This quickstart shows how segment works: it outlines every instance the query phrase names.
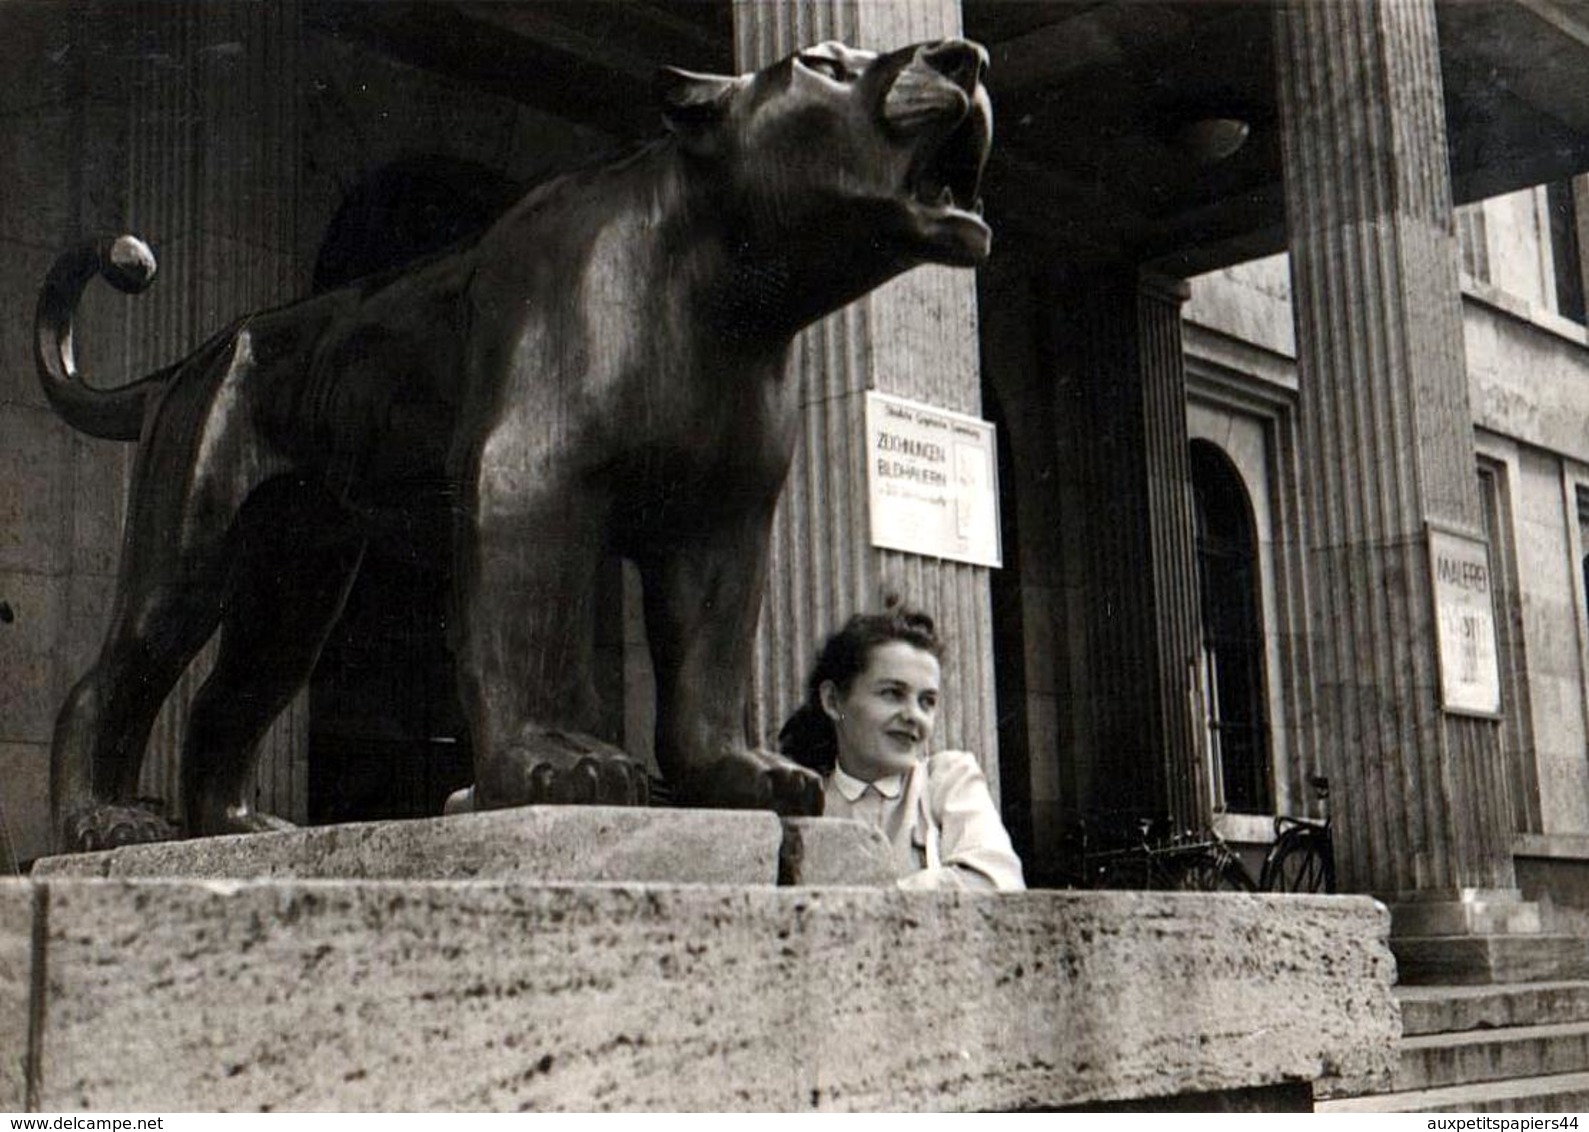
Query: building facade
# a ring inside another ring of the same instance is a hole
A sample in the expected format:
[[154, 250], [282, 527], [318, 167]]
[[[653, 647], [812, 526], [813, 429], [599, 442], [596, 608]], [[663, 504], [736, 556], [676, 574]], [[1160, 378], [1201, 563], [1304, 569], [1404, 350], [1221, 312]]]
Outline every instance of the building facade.
[[[1492, 561], [1501, 700], [1500, 739], [1518, 880], [1526, 895], [1551, 903], [1561, 923], [1583, 926], [1581, 867], [1586, 803], [1586, 650], [1589, 610], [1585, 603], [1585, 447], [1589, 442], [1580, 251], [1576, 230], [1578, 178], [1465, 204], [1456, 215], [1462, 261], [1463, 336], [1473, 416], [1475, 469]], [[1236, 725], [1261, 717], [1269, 722], [1252, 760], [1224, 768], [1226, 806], [1217, 824], [1234, 839], [1262, 838], [1269, 812], [1307, 812], [1310, 773], [1323, 764], [1297, 755], [1310, 749], [1297, 726], [1307, 702], [1294, 674], [1309, 665], [1304, 639], [1287, 621], [1288, 598], [1307, 585], [1297, 543], [1295, 348], [1287, 262], [1276, 256], [1196, 278], [1187, 307], [1188, 423], [1197, 493], [1235, 512], [1226, 525], [1245, 526], [1236, 563], [1221, 559], [1217, 546], [1199, 560], [1204, 579], [1223, 577], [1250, 594], [1263, 630], [1254, 636], [1234, 635], [1260, 680], [1237, 688]], [[1227, 705], [1218, 699], [1207, 708], [1210, 777], [1218, 779]], [[1238, 778], [1249, 770], [1266, 805], [1248, 805]], [[1229, 613], [1205, 605], [1205, 624]]]
[[[1589, 624], [1585, 594], [1589, 427], [1578, 173], [1589, 166], [1589, 113], [1576, 86], [1589, 46], [1582, 7], [1567, 3], [1158, 4], [968, 0], [736, 0], [732, 3], [363, 5], [301, 1], [281, 4], [10, 4], [3, 10], [5, 193], [0, 199], [0, 461], [0, 802], [16, 860], [46, 852], [49, 737], [55, 710], [96, 649], [113, 589], [130, 449], [72, 434], [47, 409], [32, 371], [30, 318], [38, 284], [57, 251], [94, 232], [138, 230], [158, 247], [164, 280], [141, 300], [91, 293], [79, 350], [86, 370], [114, 383], [170, 361], [238, 314], [398, 263], [485, 223], [519, 185], [653, 130], [648, 75], [660, 63], [727, 72], [751, 69], [825, 37], [879, 49], [960, 33], [987, 43], [999, 128], [985, 190], [997, 251], [984, 271], [916, 270], [806, 332], [791, 363], [803, 387], [804, 439], [781, 506], [746, 731], [765, 738], [794, 705], [817, 643], [844, 616], [896, 592], [935, 611], [954, 643], [943, 735], [981, 755], [1033, 879], [1062, 884], [1067, 838], [1089, 814], [1163, 813], [1257, 849], [1276, 814], [1308, 812], [1312, 778], [1330, 779], [1342, 881], [1404, 909], [1548, 901], [1567, 918], [1589, 899]], [[421, 517], [380, 541], [314, 681], [267, 737], [259, 803], [299, 822], [430, 813], [468, 774], [468, 739], [451, 695], [434, 536]], [[1003, 567], [954, 563], [870, 546], [862, 437], [869, 390], [985, 418], [998, 429]], [[1496, 662], [1496, 710], [1450, 700], [1437, 549], [1449, 545], [1485, 564]], [[647, 755], [650, 683], [634, 573], [612, 561], [603, 610], [610, 736]], [[155, 727], [142, 789], [173, 807], [183, 710], [202, 679], [202, 656]]]

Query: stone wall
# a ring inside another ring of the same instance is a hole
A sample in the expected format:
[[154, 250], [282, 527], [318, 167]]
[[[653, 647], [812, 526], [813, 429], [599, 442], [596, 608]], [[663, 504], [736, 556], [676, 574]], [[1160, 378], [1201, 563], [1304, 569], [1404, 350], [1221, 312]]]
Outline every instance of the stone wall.
[[[1498, 468], [1508, 530], [1506, 541], [1492, 552], [1513, 554], [1521, 602], [1523, 677], [1513, 685], [1525, 695], [1533, 747], [1507, 755], [1530, 763], [1514, 774], [1513, 789], [1531, 792], [1515, 811], [1535, 814], [1544, 834], [1564, 838], [1550, 868], [1540, 865], [1531, 874], [1536, 892], [1583, 848], [1582, 834], [1589, 833], [1589, 637], [1579, 565], [1584, 549], [1577, 528], [1577, 492], [1589, 487], [1589, 355], [1586, 329], [1555, 314], [1547, 276], [1550, 250], [1542, 245], [1538, 193], [1531, 190], [1478, 204], [1483, 209], [1489, 279], [1464, 278], [1464, 339], [1479, 454]], [[1262, 362], [1285, 362], [1294, 352], [1286, 258], [1275, 257], [1199, 277], [1186, 310], [1189, 354], [1217, 369], [1238, 364], [1251, 392], [1274, 401], [1290, 395], [1264, 368], [1240, 363], [1241, 355], [1265, 355]], [[1199, 416], [1204, 433], [1227, 426]], [[1280, 450], [1273, 466], [1284, 468], [1294, 455]], [[1239, 422], [1240, 413], [1226, 409], [1228, 421]]]
[[[32, 360], [31, 319], [39, 286], [55, 254], [79, 233], [117, 224], [126, 208], [124, 106], [104, 78], [118, 63], [109, 45], [90, 51], [71, 6], [21, 3], [0, 12], [0, 64], [8, 78], [0, 95], [0, 165], [8, 184], [0, 198], [0, 562], [0, 597], [12, 616], [0, 619], [0, 815], [24, 861], [46, 849], [48, 842], [48, 750], [54, 715], [72, 675], [86, 666], [98, 644], [116, 557], [130, 448], [81, 437], [59, 422], [42, 397]], [[127, 332], [127, 302], [90, 296], [97, 341], [121, 340]], [[126, 365], [86, 343], [85, 364], [109, 364], [110, 379], [122, 379]]]
[[1390, 1072], [1399, 1028], [1384, 909], [1366, 899], [1108, 893], [914, 894], [887, 889], [639, 884], [550, 885], [487, 881], [158, 881], [54, 879], [0, 882], [0, 1109], [185, 1111], [222, 1109], [927, 1110], [1043, 1108], [1131, 1101], [1166, 1108], [1188, 1094], [1213, 1107], [1218, 1094], [1292, 1090], [1322, 1075], [1373, 1080]]

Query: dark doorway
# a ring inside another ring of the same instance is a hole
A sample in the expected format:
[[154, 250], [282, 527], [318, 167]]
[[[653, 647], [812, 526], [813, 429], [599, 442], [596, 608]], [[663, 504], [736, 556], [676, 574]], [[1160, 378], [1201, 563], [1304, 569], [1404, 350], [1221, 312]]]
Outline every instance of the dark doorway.
[[1241, 477], [1224, 452], [1212, 443], [1193, 439], [1189, 448], [1195, 503], [1196, 542], [1204, 638], [1203, 685], [1217, 809], [1233, 813], [1266, 814], [1273, 812], [1272, 778], [1263, 670], [1264, 643], [1260, 608], [1257, 545], [1251, 503]]
[[[437, 815], [448, 793], [472, 781], [471, 741], [459, 704], [447, 634], [448, 580], [452, 494], [448, 484], [442, 481], [404, 484], [406, 507], [375, 527], [359, 575], [341, 618], [323, 652], [311, 683], [307, 817], [315, 824]], [[453, 158], [421, 157], [397, 162], [376, 172], [351, 193], [328, 228], [317, 259], [313, 284], [317, 292], [388, 272], [478, 234], [517, 196], [517, 187], [492, 170]]]
[[997, 729], [1001, 817], [1026, 868], [1029, 883], [1037, 887], [1047, 878], [1042, 863], [1036, 860], [1031, 789], [1030, 740], [1027, 718], [1026, 652], [1015, 485], [1017, 481], [1012, 444], [1001, 402], [991, 383], [982, 382], [983, 416], [995, 427], [1002, 568], [991, 571], [990, 590], [994, 644], [995, 696], [998, 710]]

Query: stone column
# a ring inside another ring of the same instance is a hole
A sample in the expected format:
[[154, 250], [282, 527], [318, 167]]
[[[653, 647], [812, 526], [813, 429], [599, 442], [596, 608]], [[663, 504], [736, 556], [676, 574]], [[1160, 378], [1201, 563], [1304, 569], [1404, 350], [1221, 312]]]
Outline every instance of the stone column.
[[1197, 828], [1208, 821], [1208, 775], [1202, 744], [1196, 667], [1201, 633], [1185, 412], [1185, 377], [1180, 308], [1189, 293], [1183, 283], [1140, 278], [1134, 269], [1087, 276], [1060, 294], [1067, 322], [1077, 338], [1073, 385], [1061, 388], [1068, 470], [1066, 489], [1078, 497], [1071, 513], [1083, 528], [1070, 540], [1079, 616], [1082, 697], [1072, 707], [1085, 718], [1077, 806], [1083, 811], [1111, 810], [1169, 814], [1177, 829]]
[[[810, 328], [796, 342], [790, 373], [801, 385], [804, 435], [780, 503], [759, 634], [749, 726], [753, 738], [765, 741], [800, 700], [802, 683], [822, 640], [853, 612], [879, 608], [885, 594], [897, 593], [932, 613], [951, 644], [945, 671], [945, 706], [935, 743], [975, 751], [997, 793], [997, 761], [990, 604], [987, 569], [876, 549], [869, 542], [864, 444], [864, 394], [872, 389], [975, 415], [981, 411], [975, 279], [970, 271], [921, 266]], [[735, 56], [739, 70], [754, 70], [803, 46], [832, 38], [875, 51], [960, 34], [959, 0], [734, 0]]]
[[[260, 5], [214, 4], [188, 0], [124, 12], [132, 41], [157, 45], [134, 55], [131, 73], [108, 78], [126, 89], [127, 129], [119, 162], [97, 166], [124, 183], [125, 215], [101, 223], [135, 232], [150, 240], [160, 259], [160, 278], [151, 291], [130, 303], [129, 332], [114, 363], [137, 375], [175, 361], [239, 315], [279, 304], [308, 291], [295, 253], [299, 142], [297, 105], [298, 3]], [[256, 794], [260, 808], [300, 822], [307, 817], [307, 695], [300, 694], [262, 741]], [[153, 730], [140, 784], [141, 792], [180, 807], [179, 757], [189, 707], [211, 665], [207, 649], [179, 681]], [[102, 26], [88, 34], [106, 36]]]
[[1344, 889], [1375, 894], [1394, 904], [1398, 933], [1487, 932], [1528, 924], [1529, 916], [1490, 913], [1517, 900], [1497, 721], [1443, 710], [1429, 554], [1430, 527], [1484, 539], [1467, 379], [1434, 0], [1382, 0], [1377, 3], [1290, 3], [1276, 9], [1276, 61], [1299, 356], [1302, 477], [1312, 597], [1318, 733], [1334, 789], [1337, 864]]

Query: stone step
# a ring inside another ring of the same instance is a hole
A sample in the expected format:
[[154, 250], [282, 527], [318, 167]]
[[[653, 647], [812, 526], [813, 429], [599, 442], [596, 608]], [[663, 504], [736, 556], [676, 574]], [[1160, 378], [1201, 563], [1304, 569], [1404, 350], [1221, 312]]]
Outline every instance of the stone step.
[[1569, 934], [1536, 934], [1455, 936], [1393, 936], [1392, 946], [1397, 958], [1401, 985], [1488, 985], [1589, 979], [1589, 941]]
[[1403, 1034], [1407, 1037], [1474, 1030], [1580, 1022], [1589, 1022], [1589, 981], [1561, 981], [1557, 982], [1480, 986], [1437, 987], [1433, 986], [1397, 987], [1396, 995], [1402, 1010]]
[[1589, 1072], [1530, 1077], [1430, 1089], [1414, 1090], [1322, 1101], [1315, 1104], [1315, 1111], [1323, 1113], [1410, 1112], [1512, 1112], [1553, 1113], [1589, 1111]]
[[1589, 1071], [1589, 1022], [1566, 1023], [1407, 1037], [1401, 1042], [1399, 1064], [1392, 1086], [1395, 1091], [1423, 1090], [1495, 1081]]

